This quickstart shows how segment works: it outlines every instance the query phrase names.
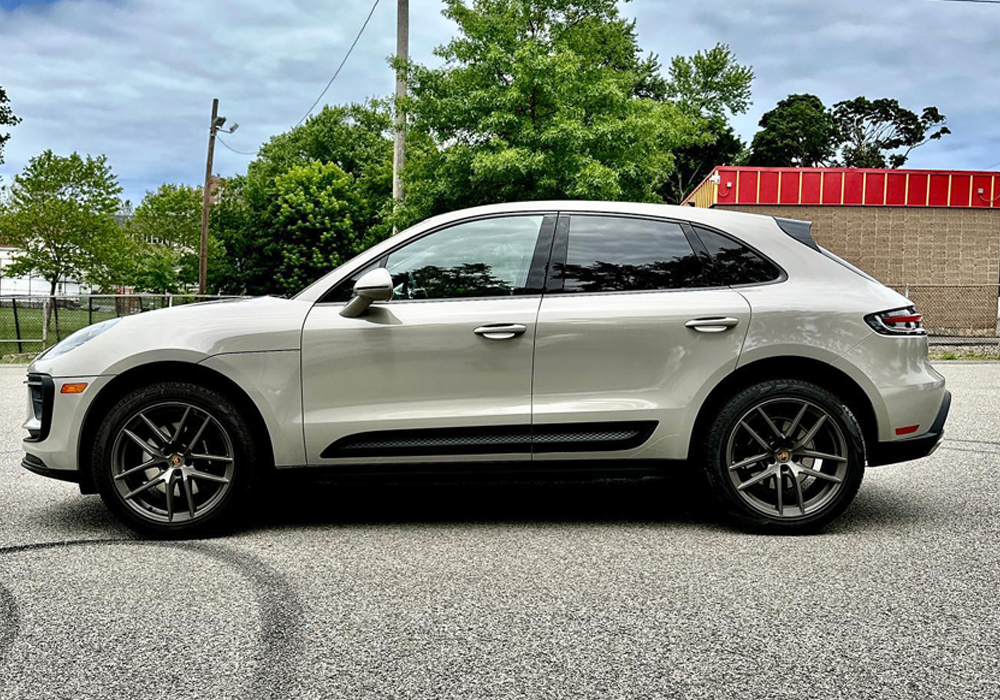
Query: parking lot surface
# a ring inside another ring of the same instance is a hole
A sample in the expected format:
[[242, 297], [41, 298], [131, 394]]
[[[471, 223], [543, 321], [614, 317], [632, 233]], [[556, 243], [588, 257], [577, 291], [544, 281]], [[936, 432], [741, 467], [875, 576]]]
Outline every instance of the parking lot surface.
[[578, 483], [368, 484], [276, 489], [256, 523], [226, 538], [174, 543], [139, 542], [107, 513], [97, 496], [81, 497], [75, 485], [45, 480], [21, 469], [20, 428], [24, 411], [23, 368], [0, 368], [0, 698], [24, 698], [601, 698], [1000, 698], [1000, 364], [946, 364], [941, 366], [954, 396], [946, 443], [933, 457], [917, 462], [869, 470], [857, 500], [836, 525], [822, 535], [794, 538], [748, 536], [719, 523], [689, 479]]

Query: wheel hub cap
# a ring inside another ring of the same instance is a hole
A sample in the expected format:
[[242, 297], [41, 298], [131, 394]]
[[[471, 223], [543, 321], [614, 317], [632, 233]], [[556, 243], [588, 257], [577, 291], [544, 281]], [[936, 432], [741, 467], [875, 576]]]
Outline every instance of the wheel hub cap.
[[753, 406], [736, 422], [729, 435], [725, 457], [732, 484], [739, 498], [753, 510], [778, 518], [798, 518], [821, 511], [834, 501], [847, 475], [849, 454], [845, 437], [839, 425], [829, 412], [813, 402], [797, 397], [770, 398]]
[[189, 521], [201, 518], [218, 506], [229, 492], [234, 474], [234, 451], [232, 441], [222, 423], [203, 407], [180, 401], [171, 401], [145, 407], [126, 421], [116, 438], [112, 450], [112, 471], [117, 493], [128, 507], [146, 519], [159, 522], [174, 523]]

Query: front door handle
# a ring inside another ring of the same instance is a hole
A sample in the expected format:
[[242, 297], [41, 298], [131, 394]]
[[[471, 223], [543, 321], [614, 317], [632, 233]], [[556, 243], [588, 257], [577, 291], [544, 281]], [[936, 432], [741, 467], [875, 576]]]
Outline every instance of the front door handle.
[[473, 332], [476, 334], [492, 340], [503, 340], [510, 339], [525, 332], [527, 327], [520, 324], [498, 324], [478, 327]]
[[738, 319], [730, 317], [717, 317], [713, 318], [699, 318], [690, 320], [685, 323], [685, 327], [693, 329], [699, 332], [710, 333], [717, 333], [725, 331], [735, 326], [739, 323]]

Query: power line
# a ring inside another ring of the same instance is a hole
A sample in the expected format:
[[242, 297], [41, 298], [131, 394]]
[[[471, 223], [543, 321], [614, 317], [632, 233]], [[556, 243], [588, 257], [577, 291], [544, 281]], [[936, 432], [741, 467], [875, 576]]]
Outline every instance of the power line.
[[1000, 0], [935, 0], [941, 2], [958, 2], [980, 4], [991, 4], [1000, 5]]
[[357, 44], [369, 23], [374, 12], [378, 5], [380, 0], [375, 0], [369, 13], [361, 28], [340, 64], [329, 81], [326, 86], [305, 114], [295, 125], [297, 127], [310, 115], [312, 111], [322, 99], [334, 81], [338, 76]]
[[216, 136], [217, 140], [226, 148], [231, 151], [238, 154], [254, 156], [257, 155], [257, 152], [251, 152], [241, 151], [234, 148], [229, 145], [220, 137]]

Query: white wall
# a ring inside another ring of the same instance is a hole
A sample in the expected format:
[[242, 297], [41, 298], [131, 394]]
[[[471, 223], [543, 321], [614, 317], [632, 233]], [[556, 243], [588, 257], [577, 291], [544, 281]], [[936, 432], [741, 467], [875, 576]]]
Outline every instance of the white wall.
[[[48, 282], [38, 277], [28, 277], [10, 278], [6, 276], [6, 268], [11, 262], [16, 249], [9, 247], [0, 247], [0, 296], [19, 295], [48, 295], [50, 290]], [[58, 283], [56, 295], [71, 295], [86, 294], [90, 292], [90, 287], [70, 280]]]

